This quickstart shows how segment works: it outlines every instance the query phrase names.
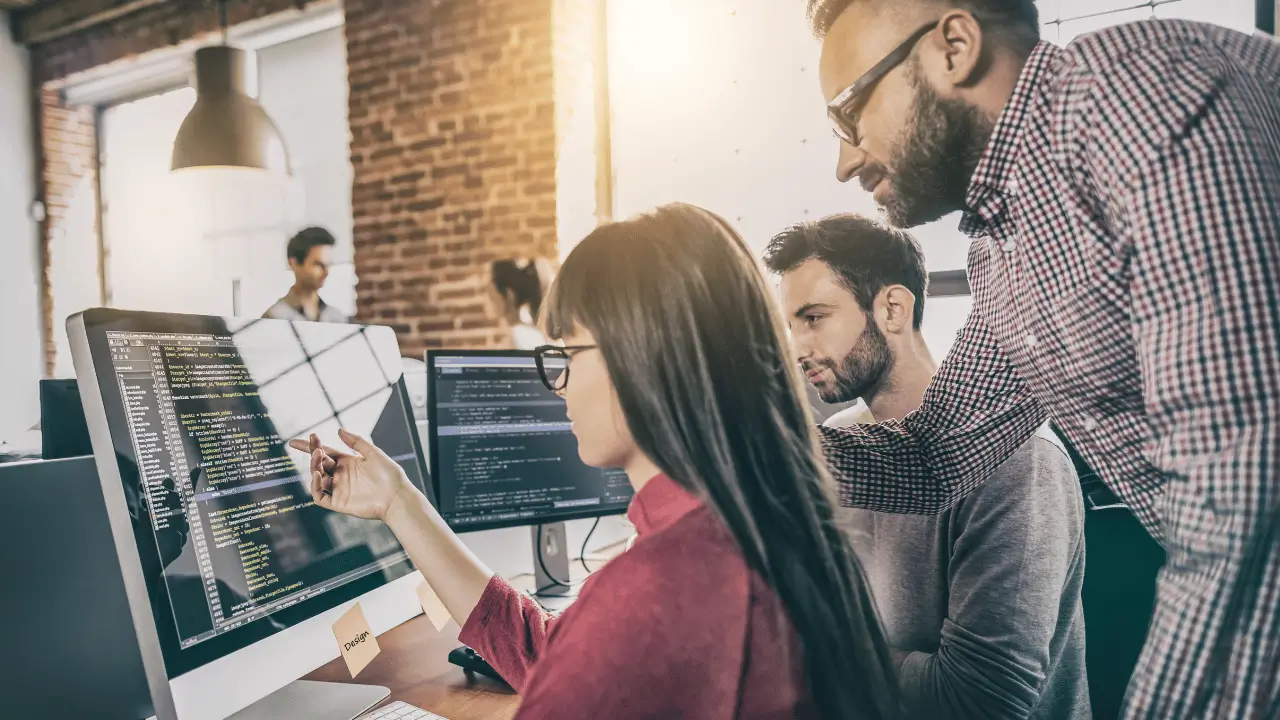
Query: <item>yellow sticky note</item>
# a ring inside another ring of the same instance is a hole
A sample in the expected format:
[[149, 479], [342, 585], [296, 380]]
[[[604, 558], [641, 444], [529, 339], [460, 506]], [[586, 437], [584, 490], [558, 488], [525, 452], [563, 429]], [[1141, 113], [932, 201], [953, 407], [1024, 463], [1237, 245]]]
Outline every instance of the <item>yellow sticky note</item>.
[[417, 589], [417, 594], [424, 612], [437, 631], [441, 631], [451, 619], [451, 615], [437, 595], [428, 583], [424, 581]]
[[353, 678], [357, 676], [380, 652], [380, 648], [358, 602], [333, 624], [333, 630], [343, 657]]

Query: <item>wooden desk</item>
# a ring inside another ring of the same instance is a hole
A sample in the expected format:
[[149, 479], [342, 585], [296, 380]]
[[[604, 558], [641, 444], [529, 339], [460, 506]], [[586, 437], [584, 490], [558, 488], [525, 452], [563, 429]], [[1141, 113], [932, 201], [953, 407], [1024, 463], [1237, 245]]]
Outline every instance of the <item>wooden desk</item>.
[[390, 700], [401, 700], [452, 720], [508, 720], [514, 716], [520, 697], [506, 686], [482, 676], [469, 680], [460, 668], [446, 661], [449, 651], [459, 646], [458, 635], [460, 629], [453, 621], [438, 633], [423, 614], [377, 637], [382, 652], [353, 680], [341, 656], [303, 678], [321, 681], [382, 685], [392, 689]]
[[[506, 685], [478, 675], [469, 680], [460, 668], [447, 661], [448, 652], [461, 645], [458, 639], [460, 627], [452, 621], [438, 633], [423, 614], [377, 637], [381, 652], [354, 680], [340, 657], [305, 676], [307, 680], [381, 685], [392, 689], [388, 701], [401, 700], [452, 720], [508, 720], [514, 716], [519, 704], [519, 696]], [[587, 561], [593, 571], [610, 559], [625, 550], [625, 542], [600, 550]], [[523, 575], [508, 580], [519, 590], [532, 590], [532, 575]], [[570, 580], [576, 582], [586, 577], [578, 561], [571, 563]], [[542, 602], [557, 613], [566, 606], [566, 600], [555, 599]]]

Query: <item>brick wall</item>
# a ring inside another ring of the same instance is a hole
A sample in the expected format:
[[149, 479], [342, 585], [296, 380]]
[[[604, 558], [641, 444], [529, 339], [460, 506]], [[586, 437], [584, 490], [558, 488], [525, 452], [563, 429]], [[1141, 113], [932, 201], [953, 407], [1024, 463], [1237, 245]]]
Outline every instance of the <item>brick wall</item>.
[[551, 0], [440, 1], [391, 3], [380, 0], [348, 0], [346, 6], [352, 143], [354, 223], [358, 316], [397, 328], [404, 353], [415, 356], [428, 347], [501, 345], [507, 334], [486, 299], [489, 262], [513, 255], [556, 256], [555, 108], [553, 86]]
[[96, 178], [97, 158], [94, 113], [92, 108], [66, 108], [61, 105], [57, 92], [46, 89], [38, 94], [40, 149], [42, 196], [46, 213], [42, 229], [43, 244], [41, 254], [43, 265], [41, 303], [46, 376], [53, 373], [56, 354], [56, 334], [65, 330], [53, 326], [56, 299], [53, 292], [53, 265], [58, 261], [57, 236], [65, 232], [72, 221], [69, 212], [76, 201], [96, 203]]
[[[416, 356], [429, 347], [503, 345], [507, 330], [486, 299], [489, 263], [516, 254], [557, 258], [557, 107], [584, 101], [579, 94], [555, 93], [554, 75], [591, 62], [593, 44], [553, 31], [553, 15], [558, 26], [588, 33], [595, 26], [574, 16], [594, 11], [596, 0], [347, 0], [345, 7], [349, 75], [353, 211], [358, 319], [395, 327], [405, 355]], [[45, 197], [53, 208], [62, 189], [73, 187], [96, 168], [82, 153], [95, 145], [91, 110], [62, 108], [50, 87], [68, 76], [125, 58], [181, 43], [216, 29], [216, 13], [173, 0], [32, 49], [34, 76], [41, 92]], [[297, 7], [296, 0], [232, 0], [227, 13], [232, 24]], [[51, 211], [45, 230], [46, 246], [60, 223]], [[44, 307], [46, 332], [52, 328], [52, 302]], [[76, 143], [64, 140], [74, 125]]]

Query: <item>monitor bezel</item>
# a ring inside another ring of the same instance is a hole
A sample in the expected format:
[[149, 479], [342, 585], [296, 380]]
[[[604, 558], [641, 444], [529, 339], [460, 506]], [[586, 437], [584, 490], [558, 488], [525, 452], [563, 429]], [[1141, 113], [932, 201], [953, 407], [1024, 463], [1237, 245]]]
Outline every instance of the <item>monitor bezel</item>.
[[[439, 482], [440, 474], [437, 470], [439, 461], [437, 422], [435, 360], [442, 357], [518, 357], [535, 359], [535, 352], [531, 350], [501, 349], [435, 349], [426, 351], [427, 386], [428, 449], [434, 498], [442, 497]], [[490, 522], [455, 524], [438, 503], [436, 507], [450, 528], [459, 533], [466, 533], [517, 527], [523, 527], [626, 514], [627, 506], [607, 510], [593, 509], [548, 517], [520, 518]]]
[[[183, 650], [162, 639], [153, 610], [143, 560], [135, 539], [124, 492], [123, 477], [108, 419], [103, 388], [99, 386], [97, 368], [110, 360], [106, 342], [106, 330], [122, 330], [146, 332], [201, 332], [200, 325], [223, 319], [216, 316], [188, 315], [107, 309], [91, 309], [68, 318], [67, 328], [100, 481], [147, 676], [158, 718], [174, 717], [176, 712], [170, 682], [264, 640], [289, 631], [315, 617], [394, 582], [416, 570], [407, 556], [384, 569], [275, 613], [271, 617], [290, 614], [282, 629], [268, 629], [261, 619]], [[402, 378], [397, 384], [407, 429], [427, 492], [433, 481], [423, 459], [423, 449], [414, 424], [407, 391]], [[394, 334], [389, 327], [365, 326], [372, 332]]]

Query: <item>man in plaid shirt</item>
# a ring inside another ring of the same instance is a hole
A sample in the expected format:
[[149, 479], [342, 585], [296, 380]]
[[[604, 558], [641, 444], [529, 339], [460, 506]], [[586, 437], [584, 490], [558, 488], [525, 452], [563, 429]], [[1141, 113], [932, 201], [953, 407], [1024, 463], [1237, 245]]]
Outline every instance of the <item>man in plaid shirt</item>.
[[1126, 718], [1280, 718], [1280, 268], [1280, 45], [1208, 25], [1167, 20], [1134, 23], [1103, 31], [1062, 48], [1038, 41], [1038, 18], [1032, 0], [809, 0], [815, 32], [823, 39], [820, 80], [841, 145], [838, 179], [859, 179], [895, 225], [912, 226], [963, 209], [962, 230], [974, 238], [968, 261], [975, 308], [917, 412], [898, 422], [821, 432], [844, 504], [889, 512], [938, 513], [979, 484], [1049, 416], [1168, 551], [1149, 636], [1126, 697]]

